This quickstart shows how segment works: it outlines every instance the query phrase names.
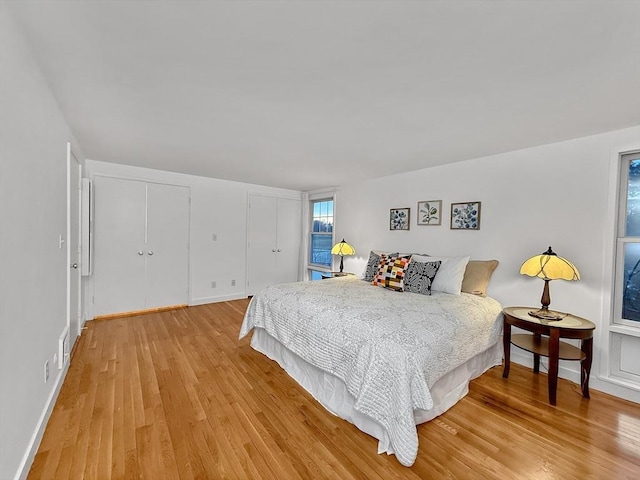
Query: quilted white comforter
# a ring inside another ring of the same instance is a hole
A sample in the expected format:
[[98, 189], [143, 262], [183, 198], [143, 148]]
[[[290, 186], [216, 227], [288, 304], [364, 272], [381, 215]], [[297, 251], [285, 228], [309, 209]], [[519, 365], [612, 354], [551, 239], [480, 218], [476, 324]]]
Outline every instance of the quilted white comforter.
[[373, 286], [352, 276], [318, 281], [282, 284], [269, 287], [253, 297], [242, 324], [239, 337], [244, 337], [255, 327], [262, 328], [290, 350], [313, 365], [340, 378], [356, 400], [355, 409], [380, 423], [386, 430], [397, 459], [407, 467], [414, 463], [418, 448], [418, 437], [413, 413], [414, 409], [429, 410], [434, 406], [429, 389], [440, 377], [493, 345], [499, 340], [502, 326], [501, 306], [495, 299], [467, 294], [456, 295], [434, 292], [432, 296], [390, 290]]

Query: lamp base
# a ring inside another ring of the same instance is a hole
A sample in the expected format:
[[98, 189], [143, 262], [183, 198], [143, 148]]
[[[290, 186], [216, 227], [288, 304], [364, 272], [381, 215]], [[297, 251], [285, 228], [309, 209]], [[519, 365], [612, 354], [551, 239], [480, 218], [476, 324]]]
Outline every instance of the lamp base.
[[549, 321], [557, 321], [561, 320], [568, 315], [566, 313], [558, 312], [550, 310], [544, 308], [540, 308], [542, 309], [530, 311], [527, 313], [531, 316], [541, 319]]
[[557, 321], [563, 319], [567, 314], [550, 310], [548, 308], [550, 304], [549, 283], [549, 279], [545, 278], [543, 292], [541, 300], [542, 307], [538, 310], [528, 311], [529, 315], [543, 320], [552, 321]]

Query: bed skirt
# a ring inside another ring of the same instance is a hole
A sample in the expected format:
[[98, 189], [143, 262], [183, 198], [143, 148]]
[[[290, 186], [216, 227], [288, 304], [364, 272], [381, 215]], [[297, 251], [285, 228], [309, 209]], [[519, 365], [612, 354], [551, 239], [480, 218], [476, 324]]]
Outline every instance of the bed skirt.
[[[380, 424], [354, 409], [355, 399], [348, 391], [345, 384], [337, 377], [314, 366], [292, 352], [261, 328], [254, 328], [251, 345], [255, 349], [275, 361], [295, 380], [331, 413], [350, 422], [362, 431], [379, 440], [378, 453], [394, 454], [386, 431]], [[502, 363], [502, 342], [497, 342], [487, 350], [475, 356], [438, 380], [430, 390], [434, 404], [431, 410], [414, 410], [415, 425], [429, 421], [448, 410], [467, 394], [469, 381], [481, 375], [488, 369]]]

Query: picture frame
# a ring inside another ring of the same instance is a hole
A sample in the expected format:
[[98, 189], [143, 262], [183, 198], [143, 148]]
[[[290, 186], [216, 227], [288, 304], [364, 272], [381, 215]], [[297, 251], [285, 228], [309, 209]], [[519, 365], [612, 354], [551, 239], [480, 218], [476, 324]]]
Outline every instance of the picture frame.
[[428, 201], [421, 201], [417, 202], [417, 225], [432, 226], [437, 226], [441, 225], [442, 217], [442, 200], [430, 200]]
[[390, 230], [394, 231], [401, 230], [410, 230], [410, 208], [406, 207], [407, 208], [394, 208], [390, 209]]
[[480, 230], [481, 208], [481, 201], [473, 201], [471, 202], [467, 202], [451, 203], [451, 217], [450, 230]]

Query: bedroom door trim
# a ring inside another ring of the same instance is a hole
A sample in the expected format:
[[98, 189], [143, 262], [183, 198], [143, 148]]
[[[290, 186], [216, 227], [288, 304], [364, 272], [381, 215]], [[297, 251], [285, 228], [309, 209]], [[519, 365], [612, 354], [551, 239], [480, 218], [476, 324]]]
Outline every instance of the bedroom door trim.
[[67, 362], [76, 340], [81, 333], [81, 318], [82, 304], [81, 281], [81, 269], [80, 265], [81, 259], [81, 217], [82, 167], [69, 142], [67, 142], [67, 250], [67, 295], [66, 302], [67, 320], [66, 339], [64, 333], [60, 338], [59, 359], [59, 367], [64, 366]]

